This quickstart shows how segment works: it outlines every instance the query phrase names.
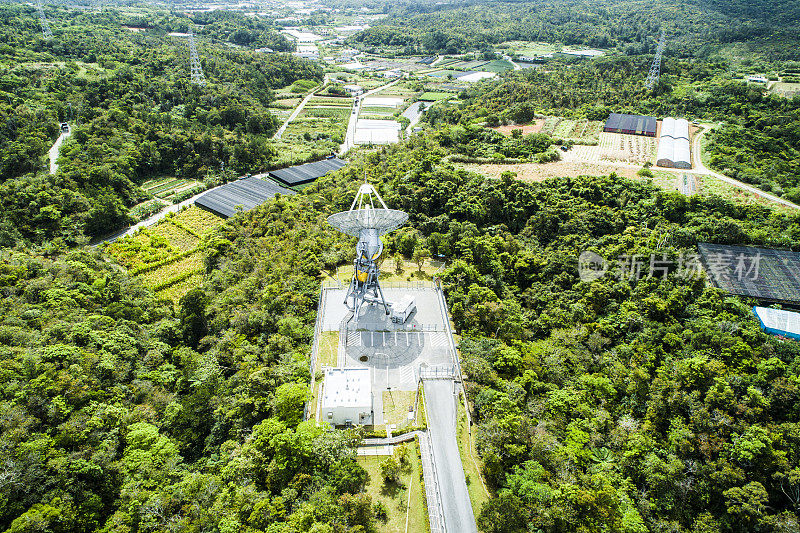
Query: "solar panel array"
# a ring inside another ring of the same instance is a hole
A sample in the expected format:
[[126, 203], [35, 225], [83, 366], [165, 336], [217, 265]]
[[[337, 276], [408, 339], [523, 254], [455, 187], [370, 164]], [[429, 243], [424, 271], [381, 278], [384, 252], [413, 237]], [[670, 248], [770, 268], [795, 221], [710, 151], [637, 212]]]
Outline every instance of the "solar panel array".
[[265, 202], [277, 194], [292, 195], [296, 192], [283, 187], [269, 180], [263, 180], [255, 177], [251, 177], [238, 180], [216, 188], [206, 193], [195, 200], [195, 204], [210, 211], [226, 218], [232, 216], [239, 210], [247, 211]]
[[784, 250], [699, 243], [698, 248], [705, 269], [714, 285], [734, 295], [747, 296], [767, 301], [781, 303], [800, 303], [800, 253]]
[[272, 171], [268, 172], [270, 176], [288, 185], [297, 185], [313, 181], [331, 172], [346, 166], [347, 162], [335, 157], [334, 158], [326, 159], [319, 161]]

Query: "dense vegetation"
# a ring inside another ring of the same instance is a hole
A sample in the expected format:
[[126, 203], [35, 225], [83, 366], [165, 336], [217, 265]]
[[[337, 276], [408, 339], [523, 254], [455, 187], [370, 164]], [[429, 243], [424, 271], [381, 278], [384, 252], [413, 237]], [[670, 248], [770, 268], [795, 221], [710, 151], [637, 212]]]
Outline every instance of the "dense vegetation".
[[[0, 106], [0, 189], [8, 202], [0, 223], [0, 241], [6, 245], [22, 239], [37, 242], [64, 239], [70, 243], [79, 242], [84, 234], [97, 236], [127, 223], [129, 207], [149, 197], [139, 186], [149, 178], [166, 175], [189, 176], [201, 179], [222, 174], [222, 168], [239, 173], [265, 168], [278, 154], [266, 141], [279, 125], [266, 106], [274, 100], [274, 89], [292, 84], [295, 80], [321, 78], [318, 66], [286, 54], [260, 54], [206, 41], [206, 31], [212, 39], [227, 37], [226, 29], [246, 18], [240, 15], [202, 15], [197, 22], [208, 24], [197, 32], [204, 71], [209, 82], [205, 89], [189, 83], [186, 37], [169, 37], [166, 30], [187, 29], [189, 20], [149, 13], [150, 23], [143, 32], [129, 31], [122, 26], [144, 24], [138, 17], [114, 11], [93, 12], [64, 10], [47, 10], [56, 37], [49, 41], [42, 39], [34, 9], [9, 5], [0, 10], [0, 26], [5, 44], [0, 49], [0, 85], [5, 97]], [[74, 130], [72, 138], [63, 146], [60, 171], [55, 177], [41, 176], [47, 168], [44, 156], [58, 133], [58, 121], [69, 120]], [[284, 37], [253, 22], [248, 23], [259, 36], [251, 41], [287, 49]]]
[[[797, 532], [800, 509], [800, 344], [762, 334], [746, 299], [727, 297], [697, 276], [682, 276], [677, 266], [703, 242], [798, 248], [800, 215], [732, 203], [708, 194], [686, 197], [612, 175], [523, 183], [507, 172], [497, 181], [469, 173], [452, 162], [462, 160], [548, 160], [553, 139], [543, 134], [502, 136], [482, 124], [525, 123], [541, 113], [602, 121], [611, 110], [677, 115], [726, 122], [708, 136], [709, 161], [718, 170], [799, 201], [800, 104], [730, 79], [730, 63], [712, 50], [695, 48], [701, 32], [713, 30], [719, 43], [747, 39], [775, 58], [795, 57], [795, 3], [688, 2], [645, 9], [629, 0], [599, 6], [599, 2], [400, 4], [385, 22], [355, 38], [365, 44], [428, 52], [480, 48], [516, 37], [619, 48], [620, 56], [510, 73], [461, 93], [458, 105], [442, 102], [425, 114], [431, 128], [397, 146], [357, 153], [353, 164], [290, 197], [279, 197], [196, 237], [204, 282], [176, 302], [161, 300], [103, 252], [81, 246], [85, 239], [128, 222], [128, 207], [148, 197], [140, 185], [162, 174], [223, 180], [221, 167], [241, 173], [269, 165], [278, 155], [267, 139], [278, 125], [267, 109], [278, 87], [314, 85], [322, 70], [285, 54], [257, 55], [251, 47], [292, 48], [267, 20], [211, 11], [193, 17], [208, 87], [190, 85], [185, 42], [166, 33], [189, 30], [190, 19], [173, 13], [46, 8], [57, 38], [44, 41], [32, 6], [0, 7], [0, 191], [5, 201], [0, 228], [0, 531], [93, 532], [195, 531], [293, 533], [373, 533], [386, 513], [365, 491], [368, 474], [355, 460], [359, 431], [326, 431], [302, 420], [310, 379], [308, 363], [321, 271], [348, 262], [353, 243], [325, 224], [328, 214], [346, 208], [366, 175], [390, 206], [410, 212], [409, 224], [386, 239], [386, 256], [444, 257], [450, 265], [441, 275], [458, 333], [467, 394], [485, 480], [494, 494], [477, 517], [483, 532]], [[641, 88], [654, 34], [666, 11], [681, 13], [668, 28], [676, 39], [655, 92]], [[75, 124], [57, 175], [47, 175], [44, 157], [63, 119]], [[668, 272], [652, 277], [623, 277], [620, 256], [664, 259]], [[595, 281], [581, 281], [576, 258], [587, 249], [611, 261], [611, 271]]]
[[747, 2], [743, 1], [695, 2], [650, 2], [645, 9], [642, 3], [630, 0], [597, 1], [593, 0], [573, 0], [554, 3], [542, 0], [496, 1], [479, 0], [470, 2], [434, 3], [413, 2], [399, 5], [381, 23], [359, 33], [353, 38], [354, 42], [368, 49], [388, 46], [408, 53], [461, 53], [479, 49], [489, 51], [496, 45], [511, 40], [537, 41], [618, 49], [629, 54], [640, 54], [654, 51], [659, 27], [665, 28], [670, 38], [669, 52], [681, 55], [694, 55], [698, 50], [709, 45], [743, 41], [774, 58], [797, 59], [798, 50], [790, 45], [800, 39], [796, 22], [800, 16], [800, 9], [795, 2]]
[[230, 222], [211, 242], [206, 262], [207, 285], [184, 296], [176, 311], [95, 253], [77, 251], [54, 260], [5, 251], [0, 259], [0, 288], [4, 294], [0, 327], [0, 402], [4, 415], [0, 421], [0, 530], [17, 532], [162, 531], [273, 531], [371, 532], [375, 514], [368, 497], [362, 491], [367, 475], [354, 459], [354, 432], [326, 432], [312, 423], [301, 423], [309, 376], [307, 359], [318, 288], [319, 254], [335, 249], [341, 237], [323, 226], [316, 198], [284, 199]]
[[[763, 208], [742, 208], [713, 197], [685, 197], [614, 177], [559, 179], [540, 184], [524, 184], [511, 179], [486, 180], [435, 162], [443, 153], [429, 140], [423, 139], [375, 158], [368, 166], [388, 169], [386, 202], [412, 212], [413, 230], [400, 231], [390, 242], [390, 250], [423, 247], [452, 259], [451, 267], [443, 274], [453, 317], [463, 337], [461, 349], [486, 477], [499, 495], [483, 508], [479, 521], [483, 531], [794, 531], [797, 526], [800, 448], [798, 417], [800, 348], [795, 341], [781, 341], [761, 333], [746, 302], [725, 296], [698, 278], [681, 278], [675, 270], [680, 254], [693, 253], [697, 241], [795, 246], [800, 236], [800, 215], [781, 216]], [[618, 279], [614, 274], [590, 283], [578, 279], [577, 256], [588, 248], [615, 263], [620, 254], [664, 255], [673, 262], [667, 278]]]

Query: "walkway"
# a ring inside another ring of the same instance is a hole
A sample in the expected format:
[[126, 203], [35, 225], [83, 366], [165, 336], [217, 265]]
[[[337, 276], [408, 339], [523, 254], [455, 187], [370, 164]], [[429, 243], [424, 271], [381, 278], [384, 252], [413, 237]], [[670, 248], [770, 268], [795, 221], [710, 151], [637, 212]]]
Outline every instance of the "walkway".
[[49, 155], [50, 173], [51, 175], [56, 173], [58, 169], [57, 160], [59, 156], [61, 146], [65, 139], [71, 135], [71, 129], [72, 128], [68, 127], [68, 131], [61, 133], [49, 151]]

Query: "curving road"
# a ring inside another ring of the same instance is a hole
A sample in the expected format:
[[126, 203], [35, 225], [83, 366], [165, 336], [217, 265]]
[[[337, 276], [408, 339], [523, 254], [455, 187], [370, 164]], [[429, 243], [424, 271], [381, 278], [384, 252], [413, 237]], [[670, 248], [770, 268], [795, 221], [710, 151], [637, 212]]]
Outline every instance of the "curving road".
[[704, 127], [695, 137], [692, 149], [694, 162], [694, 168], [692, 172], [700, 174], [707, 174], [756, 195], [763, 197], [791, 208], [800, 209], [800, 206], [782, 198], [773, 195], [762, 190], [716, 172], [704, 166], [701, 156], [702, 151], [701, 146], [701, 139], [708, 130]]

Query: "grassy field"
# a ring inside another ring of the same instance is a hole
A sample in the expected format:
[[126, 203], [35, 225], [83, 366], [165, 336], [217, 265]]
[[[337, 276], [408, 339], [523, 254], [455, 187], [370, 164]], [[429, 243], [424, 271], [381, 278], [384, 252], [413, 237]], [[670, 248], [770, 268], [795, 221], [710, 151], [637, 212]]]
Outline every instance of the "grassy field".
[[[434, 274], [441, 269], [442, 263], [436, 260], [429, 259], [424, 262], [421, 271], [416, 264], [404, 259], [399, 271], [396, 268], [395, 260], [391, 258], [386, 258], [380, 266], [380, 282], [431, 280]], [[338, 276], [339, 281], [345, 284], [348, 284], [353, 274], [353, 268], [352, 264], [348, 264], [338, 267], [338, 271], [330, 272], [323, 272], [323, 276], [327, 279], [334, 279]]]
[[453, 93], [441, 92], [426, 91], [421, 94], [418, 99], [425, 101], [437, 101], [444, 100], [453, 96]]
[[323, 331], [320, 336], [318, 346], [318, 350], [315, 368], [315, 371], [321, 371], [325, 366], [336, 367], [337, 363], [339, 335], [339, 331]]
[[224, 220], [193, 205], [175, 214], [169, 214], [158, 223], [108, 245], [104, 250], [119, 263], [141, 279], [143, 283], [154, 290], [158, 296], [177, 302], [186, 292], [199, 285], [202, 280], [203, 266], [203, 236]]
[[384, 420], [388, 420], [389, 425], [394, 424], [399, 428], [401, 428], [408, 423], [408, 413], [414, 409], [416, 395], [416, 391], [382, 391], [383, 398]]
[[494, 60], [474, 68], [471, 70], [480, 71], [493, 72], [497, 73], [502, 72], [513, 69], [513, 65], [509, 62], [505, 60]]
[[428, 517], [424, 491], [421, 462], [418, 456], [418, 446], [415, 441], [398, 446], [408, 449], [409, 465], [402, 469], [399, 483], [386, 484], [382, 478], [380, 471], [380, 464], [386, 456], [358, 456], [358, 463], [369, 473], [369, 480], [366, 489], [374, 504], [380, 502], [384, 505], [387, 511], [387, 520], [383, 522], [379, 521], [376, 529], [381, 533], [424, 533], [429, 531]]
[[552, 44], [527, 41], [506, 41], [498, 46], [499, 49], [503, 49], [509, 52], [528, 57], [547, 54], [559, 51], [559, 47]]
[[468, 426], [468, 422], [463, 402], [463, 396], [459, 394], [458, 411], [458, 443], [462, 464], [464, 469], [467, 486], [475, 518], [479, 515], [482, 507], [491, 497], [483, 482], [480, 470], [482, 463], [475, 448], [474, 440], [470, 434]]

